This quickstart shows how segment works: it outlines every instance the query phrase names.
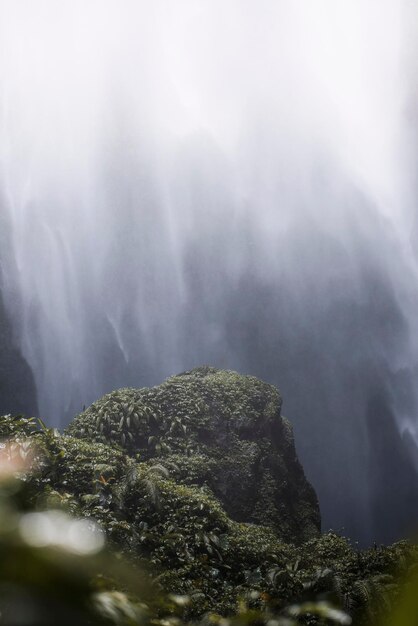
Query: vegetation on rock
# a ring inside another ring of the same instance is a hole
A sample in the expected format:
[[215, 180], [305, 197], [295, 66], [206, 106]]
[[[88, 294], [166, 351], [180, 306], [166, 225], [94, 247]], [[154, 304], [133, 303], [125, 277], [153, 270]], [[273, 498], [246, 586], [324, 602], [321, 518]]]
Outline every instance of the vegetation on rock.
[[[3, 624], [54, 625], [58, 611], [61, 624], [151, 624], [155, 626], [180, 626], [184, 622], [200, 620], [202, 626], [287, 626], [298, 623], [372, 624], [388, 613], [399, 597], [402, 579], [416, 566], [416, 548], [406, 542], [360, 551], [335, 533], [318, 534], [318, 504], [297, 460], [289, 423], [280, 416], [281, 399], [276, 389], [253, 378], [205, 367], [173, 378], [158, 387], [145, 390], [121, 390], [108, 395], [78, 416], [65, 434], [20, 416], [0, 417], [0, 447], [13, 471], [13, 486], [0, 484], [0, 553], [4, 565], [0, 569], [0, 611], [7, 616]], [[61, 540], [53, 524], [70, 528], [73, 520], [90, 520], [104, 531], [110, 555], [101, 551], [95, 556], [71, 552], [71, 540]], [[39, 541], [39, 518], [51, 531]], [[34, 544], [31, 527], [33, 511], [38, 516]], [[25, 617], [19, 607], [26, 602], [30, 608]], [[54, 603], [46, 600], [48, 592], [54, 593]]]
[[141, 389], [121, 389], [104, 396], [73, 421], [68, 430], [70, 434], [90, 440], [118, 444], [131, 455], [138, 455], [143, 460], [161, 460], [171, 471], [173, 477], [180, 482], [208, 487], [220, 501], [233, 520], [271, 526], [284, 540], [296, 542], [305, 540], [319, 533], [320, 517], [316, 494], [306, 479], [296, 455], [291, 425], [281, 414], [281, 398], [276, 388], [253, 377], [207, 367], [202, 367], [171, 378], [157, 387]]

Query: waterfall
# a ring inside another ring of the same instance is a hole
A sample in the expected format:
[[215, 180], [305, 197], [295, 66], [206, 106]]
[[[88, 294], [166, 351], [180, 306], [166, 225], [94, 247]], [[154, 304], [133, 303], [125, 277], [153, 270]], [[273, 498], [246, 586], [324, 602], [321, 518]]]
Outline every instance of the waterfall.
[[[167, 376], [204, 363], [258, 375], [278, 385], [285, 399], [285, 412], [294, 424], [298, 449], [308, 475], [319, 493], [325, 526], [339, 527], [364, 541], [400, 535], [416, 513], [404, 502], [415, 494], [417, 456], [418, 288], [415, 207], [417, 198], [415, 89], [417, 10], [408, 0], [175, 0], [60, 0], [0, 0], [0, 256], [4, 298], [20, 349], [34, 373], [41, 415], [60, 427], [85, 406], [114, 387], [156, 384]], [[382, 521], [384, 501], [401, 510], [388, 526]]]

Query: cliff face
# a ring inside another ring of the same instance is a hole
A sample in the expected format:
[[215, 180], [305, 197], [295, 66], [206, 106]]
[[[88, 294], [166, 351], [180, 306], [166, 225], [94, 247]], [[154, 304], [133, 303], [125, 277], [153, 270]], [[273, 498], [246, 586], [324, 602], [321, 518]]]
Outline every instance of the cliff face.
[[15, 413], [19, 413], [31, 415], [37, 412], [37, 404], [35, 384], [31, 370], [29, 366], [16, 346], [13, 341], [11, 323], [7, 316], [2, 298], [1, 289], [0, 285], [0, 414]]
[[131, 456], [139, 454], [139, 459], [157, 463], [162, 460], [176, 482], [188, 485], [206, 486], [218, 499], [228, 514], [237, 521], [254, 523], [272, 527], [283, 540], [300, 542], [318, 534], [320, 527], [320, 514], [315, 492], [307, 480], [296, 455], [292, 430], [289, 422], [281, 416], [281, 398], [276, 388], [253, 377], [240, 375], [233, 372], [204, 367], [172, 377], [158, 387], [139, 389], [122, 389], [108, 394], [96, 402], [74, 420], [68, 429], [70, 434], [98, 442], [120, 444]]

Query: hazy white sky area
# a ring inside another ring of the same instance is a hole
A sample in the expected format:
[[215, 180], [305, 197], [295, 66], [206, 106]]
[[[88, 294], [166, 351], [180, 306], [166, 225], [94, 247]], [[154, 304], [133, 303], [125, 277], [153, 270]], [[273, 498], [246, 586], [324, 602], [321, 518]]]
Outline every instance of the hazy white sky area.
[[[389, 495], [379, 487], [390, 483], [382, 472], [397, 476], [388, 463], [397, 436], [399, 455], [418, 466], [418, 337], [417, 194], [418, 2], [407, 0], [0, 0], [0, 274], [2, 294], [13, 322], [16, 339], [34, 374], [41, 414], [55, 424], [64, 424], [84, 406], [115, 387], [157, 384], [166, 376], [206, 363], [252, 373], [278, 385], [283, 392], [304, 466], [318, 491], [325, 523], [343, 526], [366, 541], [375, 536], [373, 494], [392, 502], [392, 511], [404, 510], [402, 486], [411, 475], [408, 468], [399, 472], [399, 482]], [[399, 530], [390, 522], [379, 536], [393, 538]], [[335, 506], [335, 483], [340, 484], [341, 504]], [[373, 473], [378, 489], [363, 480]]]
[[400, 0], [293, 0], [284, 1], [212, 0], [95, 1], [2, 0], [0, 4], [2, 151], [13, 150], [13, 160], [23, 178], [34, 176], [39, 184], [58, 169], [63, 177], [83, 174], [95, 164], [98, 142], [115, 117], [127, 118], [142, 147], [149, 142], [160, 159], [170, 159], [170, 148], [191, 133], [208, 133], [228, 155], [238, 178], [246, 166], [241, 161], [249, 146], [266, 127], [271, 139], [288, 144], [289, 158], [311, 158], [311, 151], [320, 149], [333, 156], [376, 201], [383, 213], [396, 216], [408, 203], [408, 117], [415, 88], [409, 71], [416, 57], [408, 30], [417, 13], [413, 3]]
[[[205, 202], [186, 208], [185, 190], [192, 174], [204, 169], [210, 187], [221, 171], [232, 200], [228, 209], [240, 219], [257, 214], [258, 228], [265, 231], [264, 255], [276, 256], [277, 240], [300, 220], [300, 204], [317, 222], [344, 241], [348, 211], [342, 202], [314, 202], [317, 171], [328, 161], [338, 174], [332, 185], [352, 185], [365, 195], [379, 215], [390, 219], [406, 264], [416, 264], [408, 244], [415, 203], [415, 149], [416, 47], [414, 41], [417, 9], [413, 2], [398, 0], [155, 0], [145, 2], [136, 0], [0, 0], [0, 174], [9, 214], [16, 264], [28, 303], [42, 300], [45, 312], [59, 308], [57, 319], [69, 319], [68, 302], [54, 296], [64, 281], [78, 292], [79, 272], [70, 259], [63, 275], [63, 254], [74, 256], [74, 248], [90, 241], [97, 260], [91, 262], [92, 279], [98, 276], [114, 214], [104, 209], [108, 202], [103, 194], [104, 162], [131, 163], [130, 180], [150, 175], [157, 189], [177, 274], [177, 298], [184, 298], [180, 255], [183, 247], [199, 226], [199, 212], [210, 210]], [[152, 204], [137, 203], [132, 210], [139, 224]], [[214, 201], [210, 209], [216, 221], [224, 209]]]

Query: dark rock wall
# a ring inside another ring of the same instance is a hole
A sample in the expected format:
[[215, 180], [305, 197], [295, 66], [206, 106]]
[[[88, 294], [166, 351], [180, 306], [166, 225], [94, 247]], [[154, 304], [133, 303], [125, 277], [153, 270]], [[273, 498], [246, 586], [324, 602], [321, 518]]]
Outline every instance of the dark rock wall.
[[18, 414], [33, 415], [38, 413], [35, 384], [32, 372], [29, 366], [16, 346], [13, 337], [12, 326], [11, 321], [8, 317], [5, 309], [0, 288], [0, 414]]

